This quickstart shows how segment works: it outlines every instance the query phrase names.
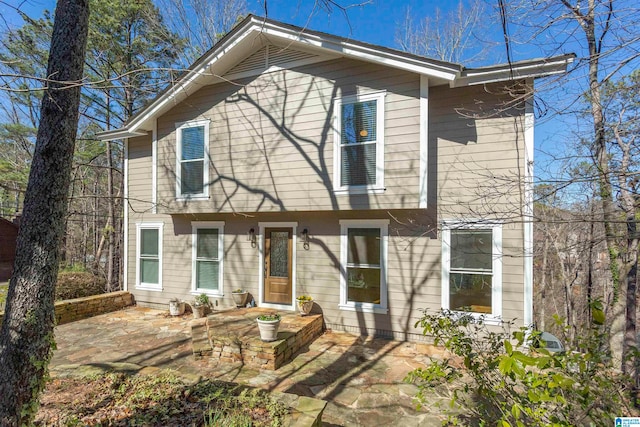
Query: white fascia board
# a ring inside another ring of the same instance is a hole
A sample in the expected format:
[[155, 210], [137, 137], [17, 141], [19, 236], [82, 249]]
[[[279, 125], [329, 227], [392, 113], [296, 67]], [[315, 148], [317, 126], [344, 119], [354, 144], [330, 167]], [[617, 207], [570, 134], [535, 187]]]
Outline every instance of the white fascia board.
[[348, 57], [376, 63], [436, 78], [440, 78], [449, 81], [453, 81], [458, 75], [460, 71], [455, 67], [449, 67], [417, 60], [389, 52], [382, 51], [369, 47], [319, 36], [286, 29], [266, 23], [257, 23], [255, 29], [266, 35], [288, 40], [293, 42], [302, 43], [320, 49], [333, 51]]
[[122, 128], [100, 132], [94, 135], [96, 139], [102, 141], [109, 141], [114, 140], [123, 139], [147, 135], [149, 133], [140, 131], [136, 132], [132, 131], [127, 128]]
[[539, 60], [534, 60], [518, 63], [510, 64], [503, 64], [498, 66], [466, 70], [454, 81], [450, 83], [450, 87], [458, 87], [512, 80], [514, 79], [533, 78], [543, 77], [565, 73], [568, 65], [573, 62], [574, 57], [570, 55], [566, 55], [561, 57]]
[[170, 102], [175, 99], [181, 100], [189, 95], [188, 88], [198, 79], [205, 74], [210, 73], [210, 68], [232, 49], [250, 35], [252, 31], [239, 31], [236, 36], [227, 41], [227, 43], [219, 49], [215, 51], [215, 55], [207, 59], [196, 68], [192, 70], [173, 87], [168, 90], [167, 92], [148, 107], [146, 113], [138, 117], [131, 122], [128, 127], [131, 131], [135, 130], [148, 120], [153, 118], [156, 114]]

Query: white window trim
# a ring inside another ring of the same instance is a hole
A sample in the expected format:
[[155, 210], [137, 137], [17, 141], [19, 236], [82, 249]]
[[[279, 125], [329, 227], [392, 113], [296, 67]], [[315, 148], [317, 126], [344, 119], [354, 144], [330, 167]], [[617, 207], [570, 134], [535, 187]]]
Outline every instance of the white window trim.
[[[373, 93], [353, 95], [345, 96], [334, 100], [334, 129], [333, 190], [336, 195], [357, 194], [380, 194], [385, 191], [384, 180], [384, 154], [385, 128], [384, 124], [385, 118], [385, 104], [386, 90]], [[377, 138], [376, 159], [376, 185], [341, 185], [341, 108], [343, 104], [348, 104], [358, 102], [372, 101], [370, 100], [377, 100], [377, 105], [376, 110], [377, 114], [376, 125]]]
[[[224, 296], [223, 274], [224, 252], [224, 221], [195, 221], [191, 223], [192, 225], [192, 278], [191, 295], [198, 295], [204, 293], [211, 297], [220, 297]], [[197, 288], [196, 276], [197, 250], [197, 232], [201, 229], [214, 229], [218, 230], [218, 251], [219, 265], [218, 290], [206, 289]]]
[[[136, 224], [136, 289], [161, 292], [163, 289], [162, 273], [163, 269], [163, 231], [164, 223], [160, 222], [140, 222]], [[158, 257], [159, 261], [158, 266], [158, 283], [144, 283], [140, 281], [141, 276], [140, 263], [141, 239], [141, 231], [147, 229], [158, 229]]]
[[478, 319], [482, 319], [484, 323], [498, 325], [502, 323], [502, 266], [503, 260], [502, 237], [502, 224], [480, 220], [469, 220], [467, 221], [444, 221], [442, 227], [442, 291], [441, 300], [442, 308], [448, 310], [450, 306], [450, 285], [451, 237], [451, 230], [464, 229], [483, 229], [492, 231], [492, 314], [465, 312], [463, 314], [470, 314]]
[[[339, 309], [349, 311], [355, 311], [382, 314], [388, 314], [387, 262], [388, 258], [388, 228], [390, 221], [385, 219], [371, 219], [367, 220], [339, 220], [341, 230], [340, 239], [340, 298]], [[380, 270], [380, 304], [367, 303], [348, 301], [347, 278], [348, 244], [348, 230], [351, 228], [366, 228], [379, 229], [381, 239]]]
[[[259, 306], [274, 309], [292, 311], [296, 309], [293, 300], [297, 294], [297, 277], [296, 273], [297, 267], [297, 232], [298, 222], [258, 222], [259, 234], [257, 244], [259, 251], [258, 278], [259, 276]], [[292, 228], [292, 258], [291, 262], [292, 276], [292, 300], [290, 305], [283, 304], [264, 303], [264, 266], [265, 260], [264, 245], [265, 239], [264, 234], [266, 228]]]
[[[209, 148], [209, 129], [210, 119], [202, 119], [204, 120], [199, 120], [175, 123], [176, 131], [176, 199], [179, 200], [205, 200], [209, 199], [209, 165], [210, 161]], [[199, 127], [204, 126], [204, 154], [203, 177], [203, 192], [198, 194], [191, 194], [183, 195], [181, 192], [181, 171], [182, 131], [184, 129], [196, 127]]]

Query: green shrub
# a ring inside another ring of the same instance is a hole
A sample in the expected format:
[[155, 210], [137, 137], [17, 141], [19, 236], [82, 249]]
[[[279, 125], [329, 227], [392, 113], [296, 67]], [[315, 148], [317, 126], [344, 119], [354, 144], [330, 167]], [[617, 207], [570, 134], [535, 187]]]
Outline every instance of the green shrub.
[[103, 278], [96, 276], [88, 272], [59, 272], [56, 288], [56, 300], [60, 300], [78, 298], [104, 293], [106, 282]]
[[424, 334], [433, 337], [435, 345], [443, 345], [450, 355], [442, 360], [433, 360], [429, 366], [412, 371], [405, 380], [418, 385], [419, 391], [416, 398], [419, 405], [426, 403], [434, 387], [446, 383], [452, 388], [450, 423], [463, 425], [534, 426], [610, 425], [615, 416], [633, 413], [627, 403], [626, 394], [633, 382], [613, 369], [605, 344], [605, 336], [600, 326], [594, 326], [579, 342], [584, 352], [551, 353], [544, 349], [532, 349], [527, 345], [540, 334], [523, 328], [509, 334], [510, 322], [497, 332], [471, 315], [443, 311], [435, 314], [425, 314], [415, 326], [422, 326]]

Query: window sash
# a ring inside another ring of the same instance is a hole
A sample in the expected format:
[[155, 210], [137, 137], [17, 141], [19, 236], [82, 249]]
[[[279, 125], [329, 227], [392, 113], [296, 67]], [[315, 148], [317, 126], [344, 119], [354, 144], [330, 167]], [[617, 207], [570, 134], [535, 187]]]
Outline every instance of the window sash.
[[345, 220], [341, 222], [342, 247], [341, 262], [344, 267], [344, 272], [341, 278], [341, 298], [340, 309], [357, 310], [385, 313], [387, 309], [386, 269], [384, 264], [386, 260], [386, 250], [387, 222], [383, 220]]
[[149, 228], [145, 229], [141, 229], [140, 234], [140, 256], [143, 257], [153, 258], [157, 259], [159, 252], [159, 230], [154, 228]]
[[140, 283], [149, 284], [159, 284], [159, 257], [146, 257], [140, 256]]
[[204, 189], [204, 160], [190, 160], [181, 162], [181, 181], [180, 185], [181, 189], [181, 194], [185, 195], [190, 194], [202, 194]]
[[162, 223], [137, 223], [137, 230], [136, 267], [136, 286], [154, 290], [160, 290], [160, 286], [162, 282]]
[[370, 100], [347, 103], [341, 105], [340, 153], [341, 177], [340, 182], [341, 186], [375, 185], [377, 172], [377, 100]]
[[335, 100], [335, 118], [336, 122], [334, 144], [334, 191], [358, 192], [379, 191], [384, 190], [384, 91], [376, 93], [346, 96]]
[[492, 323], [499, 322], [502, 309], [502, 229], [500, 224], [469, 225], [464, 223], [445, 222], [443, 229], [442, 248], [443, 252], [442, 275], [442, 306], [450, 310], [469, 312], [475, 315], [482, 316], [484, 320]]
[[347, 145], [358, 144], [377, 141], [377, 98], [376, 100], [360, 101], [351, 102], [342, 104], [341, 109], [341, 145]]
[[192, 258], [193, 262], [192, 267], [192, 292], [204, 292], [210, 294], [222, 295], [222, 276], [224, 249], [223, 248], [223, 237], [224, 235], [222, 222], [192, 222]]
[[188, 197], [206, 196], [208, 192], [207, 188], [208, 170], [207, 158], [208, 142], [208, 123], [203, 121], [197, 122], [189, 122], [176, 125], [176, 131], [178, 135], [177, 160], [177, 183], [176, 187], [177, 197], [185, 196]]
[[459, 273], [451, 272], [449, 279], [449, 291], [450, 309], [457, 311], [487, 313], [491, 313], [493, 306], [493, 274], [463, 273]]
[[219, 289], [219, 260], [201, 259], [196, 259], [196, 289], [204, 289], [218, 291]]
[[492, 258], [493, 238], [491, 229], [478, 228], [480, 229], [463, 229], [451, 230], [451, 239], [450, 243], [451, 251], [451, 258], [450, 263], [451, 269], [488, 271], [492, 271]]

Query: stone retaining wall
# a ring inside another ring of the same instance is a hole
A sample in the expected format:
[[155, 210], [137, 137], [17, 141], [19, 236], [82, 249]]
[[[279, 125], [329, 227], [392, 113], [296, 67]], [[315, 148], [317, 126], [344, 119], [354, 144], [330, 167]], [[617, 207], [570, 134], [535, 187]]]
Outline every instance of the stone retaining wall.
[[291, 360], [297, 352], [323, 333], [323, 320], [322, 315], [311, 315], [303, 317], [293, 312], [281, 312], [281, 321], [277, 340], [272, 342], [263, 342], [260, 338], [256, 321], [256, 316], [271, 311], [258, 308], [252, 308], [217, 312], [205, 318], [191, 321], [193, 352], [196, 358], [210, 357], [219, 363], [228, 363], [241, 362], [245, 365], [261, 369], [276, 370]]
[[242, 361], [246, 365], [262, 369], [274, 370], [278, 369], [288, 361], [303, 347], [322, 334], [322, 315], [314, 315], [304, 318], [309, 321], [298, 330], [280, 332], [277, 342], [263, 342], [256, 336], [247, 337], [219, 336], [215, 328], [215, 322], [208, 323], [209, 338], [212, 348], [212, 357], [216, 358], [223, 363]]
[[[55, 302], [55, 314], [57, 324], [63, 324], [118, 310], [130, 306], [134, 304], [134, 300], [133, 295], [125, 291], [119, 291], [106, 294], [102, 294], [88, 297], [59, 301]], [[4, 313], [0, 313], [0, 326], [4, 317]]]

